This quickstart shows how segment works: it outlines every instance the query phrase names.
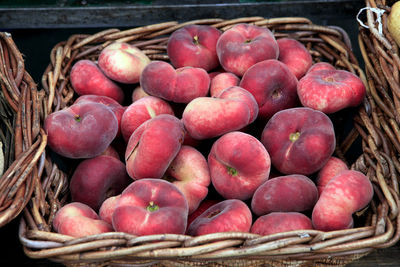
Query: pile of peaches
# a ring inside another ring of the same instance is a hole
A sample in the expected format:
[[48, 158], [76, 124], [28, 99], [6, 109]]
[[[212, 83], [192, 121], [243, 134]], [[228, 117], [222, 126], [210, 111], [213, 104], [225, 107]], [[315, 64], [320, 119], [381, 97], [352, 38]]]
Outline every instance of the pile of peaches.
[[[167, 46], [168, 62], [149, 59], [143, 51], [128, 43], [115, 42], [104, 48], [95, 61], [81, 59], [75, 62], [70, 72], [70, 82], [78, 98], [70, 106], [47, 116], [44, 123], [49, 148], [61, 156], [77, 162], [70, 180], [70, 202], [58, 210], [53, 221], [54, 231], [77, 237], [113, 231], [124, 232], [135, 235], [145, 235], [169, 233], [195, 236], [217, 232], [248, 232], [264, 235], [294, 230], [315, 229], [326, 231], [345, 229], [354, 227], [353, 214], [367, 206], [373, 196], [373, 188], [370, 181], [363, 173], [349, 169], [345, 162], [333, 155], [336, 143], [335, 130], [329, 115], [344, 109], [361, 105], [367, 91], [358, 76], [325, 62], [314, 62], [309, 52], [303, 44], [292, 38], [276, 39], [268, 28], [247, 24], [238, 24], [223, 32], [209, 25], [188, 25], [177, 30], [170, 35]], [[262, 127], [259, 131], [253, 130], [257, 125]]]

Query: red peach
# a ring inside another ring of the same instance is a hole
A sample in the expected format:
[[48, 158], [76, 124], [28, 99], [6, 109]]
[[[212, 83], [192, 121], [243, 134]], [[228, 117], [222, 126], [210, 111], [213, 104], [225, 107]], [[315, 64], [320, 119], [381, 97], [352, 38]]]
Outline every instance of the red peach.
[[358, 171], [352, 170], [343, 171], [328, 182], [314, 208], [312, 214], [312, 220], [314, 228], [318, 230], [325, 231], [341, 230], [353, 227], [353, 220], [352, 215], [353, 213], [362, 209], [372, 200], [373, 194], [373, 188], [371, 183], [367, 176]]
[[116, 206], [117, 203], [121, 195], [122, 194], [117, 194], [119, 195], [112, 196], [105, 199], [100, 207], [99, 212], [99, 217], [104, 221], [112, 225], [112, 216], [115, 210]]
[[219, 74], [223, 73], [225, 71], [222, 70], [220, 71], [213, 71], [208, 73], [210, 80], [210, 81], [216, 76]]
[[305, 46], [300, 42], [295, 39], [289, 38], [282, 38], [277, 40], [279, 48], [279, 56], [278, 60], [284, 63], [292, 72], [296, 76], [297, 80], [304, 76], [312, 65], [313, 64], [311, 55]]
[[132, 181], [127, 174], [125, 165], [119, 160], [113, 157], [107, 156], [100, 156], [93, 158], [84, 160], [79, 163], [71, 178], [70, 185], [70, 190], [72, 201], [84, 203], [96, 211], [98, 211], [104, 200], [109, 197], [115, 195], [120, 194]]
[[144, 122], [161, 114], [167, 114], [174, 115], [174, 112], [171, 107], [169, 103], [165, 101], [160, 98], [152, 96], [146, 96], [134, 102], [128, 106], [122, 116], [121, 121], [121, 129], [122, 135], [125, 141], [128, 141], [131, 135], [134, 131], [137, 128]]
[[248, 124], [249, 124], [255, 121], [258, 115], [259, 110], [256, 101], [254, 97], [245, 90], [242, 89], [245, 89], [238, 86], [233, 86], [227, 88], [222, 91], [217, 95], [215, 97], [223, 99], [228, 99], [242, 101], [247, 104], [248, 107], [250, 111], [250, 116]]
[[57, 153], [65, 157], [72, 158], [91, 158], [100, 155], [111, 143], [116, 136], [118, 131], [118, 122], [114, 113], [105, 105], [98, 103], [84, 101], [84, 102], [71, 105], [70, 107], [52, 113], [47, 116], [44, 123], [44, 129], [48, 137], [48, 146]]
[[209, 208], [195, 219], [188, 227], [187, 232], [188, 235], [196, 236], [213, 233], [220, 232], [249, 232], [252, 224], [252, 215], [250, 210], [246, 204], [242, 201], [237, 199], [231, 199], [222, 201], [214, 205]]
[[254, 222], [251, 228], [250, 232], [261, 235], [266, 235], [297, 230], [302, 230], [313, 229], [311, 220], [305, 215], [301, 213], [295, 212], [273, 212], [268, 214], [267, 214], [260, 217]]
[[79, 95], [96, 95], [107, 96], [113, 99], [119, 103], [122, 103], [124, 98], [124, 93], [121, 88], [107, 77], [95, 63], [89, 60], [80, 60], [75, 63], [71, 69], [70, 74], [70, 78], [71, 84], [75, 92]]
[[217, 192], [226, 199], [234, 199], [246, 200], [252, 197], [257, 188], [268, 179], [271, 165], [269, 154], [261, 142], [253, 136], [242, 132], [235, 131], [223, 135], [213, 143], [211, 150], [208, 156], [208, 160], [212, 183]]
[[334, 177], [340, 173], [345, 170], [348, 170], [348, 168], [345, 162], [344, 162], [340, 159], [336, 157], [331, 157], [323, 167], [318, 171], [316, 182], [319, 193], [320, 196], [322, 192], [327, 183]]
[[307, 72], [307, 74], [313, 71], [326, 70], [333, 70], [337, 69], [331, 64], [326, 62], [317, 62], [311, 66]]
[[116, 159], [120, 160], [120, 156], [119, 154], [116, 150], [112, 145], [109, 145], [106, 149], [101, 155], [110, 156], [116, 158]]
[[181, 103], [188, 103], [192, 100], [198, 97], [202, 97], [207, 95], [209, 91], [210, 79], [207, 72], [203, 68], [185, 67], [174, 69], [173, 66], [166, 62], [162, 61], [152, 61], [143, 71], [140, 80], [140, 84], [144, 91], [150, 95], [156, 96], [172, 102]]
[[132, 95], [131, 98], [132, 102], [134, 102], [146, 96], [148, 96], [150, 95], [146, 93], [142, 88], [143, 87], [138, 86], [132, 91]]
[[189, 210], [189, 214], [196, 210], [200, 203], [208, 194], [208, 187], [210, 183], [210, 173], [207, 161], [203, 155], [199, 151], [192, 147], [188, 146], [182, 146], [179, 152], [169, 166], [166, 172], [167, 179], [173, 183], [185, 196], [188, 202]]
[[255, 64], [246, 71], [240, 83], [240, 87], [241, 87], [249, 91], [255, 98], [259, 107], [259, 112], [258, 117], [264, 120], [268, 120], [272, 115], [281, 110], [296, 107], [299, 102], [297, 94], [297, 85], [298, 81], [295, 76], [285, 64], [274, 59], [259, 62]]
[[164, 180], [158, 179], [141, 179], [134, 182], [123, 191], [116, 205], [112, 218], [113, 226], [116, 231], [124, 232], [136, 235], [168, 234], [184, 234], [186, 230], [188, 214], [188, 206], [187, 201], [181, 191], [173, 184]]
[[54, 230], [58, 233], [75, 237], [82, 237], [109, 232], [112, 232], [113, 230], [112, 226], [99, 218], [95, 211], [88, 206], [84, 204], [77, 202], [72, 202], [60, 208], [55, 215], [53, 222], [53, 226]]
[[238, 130], [254, 121], [257, 116], [258, 112], [257, 104], [253, 96], [247, 91], [239, 87], [226, 88], [218, 97], [200, 97], [193, 100], [185, 107], [182, 117], [182, 120], [189, 135], [196, 139], [201, 140], [219, 136], [228, 132]]
[[150, 62], [150, 60], [141, 50], [134, 46], [127, 43], [114, 42], [103, 49], [100, 54], [98, 58], [98, 62], [99, 66], [108, 77], [113, 80], [122, 83], [129, 84], [133, 84], [138, 82], [141, 74], [143, 70]]
[[257, 189], [254, 193], [251, 203], [251, 208], [254, 213], [259, 216], [273, 212], [301, 212], [311, 210], [314, 206], [318, 199], [318, 191], [313, 181], [309, 178], [303, 175], [292, 174], [284, 176], [276, 177], [267, 181], [257, 188]]
[[220, 37], [217, 43], [217, 54], [221, 65], [227, 72], [231, 72], [240, 77], [247, 71], [247, 69], [258, 62], [269, 59], [277, 59], [279, 54], [279, 48], [274, 36], [271, 31], [267, 28], [260, 27], [255, 25], [240, 23], [225, 31]]
[[190, 136], [188, 132], [186, 131], [184, 139], [183, 145], [186, 145], [194, 147], [198, 147], [201, 143], [201, 141], [193, 138], [194, 137]]
[[218, 58], [216, 52], [216, 44], [222, 32], [214, 27], [207, 25], [187, 25], [177, 30], [170, 35], [167, 46], [167, 54], [172, 64], [175, 68], [179, 68], [188, 66], [202, 68], [208, 71], [216, 68], [219, 64]]
[[179, 119], [171, 115], [165, 114], [161, 114], [147, 121], [138, 127], [133, 133], [129, 139], [125, 155], [126, 166], [129, 176], [134, 179], [151, 178], [160, 178], [164, 175], [166, 170], [178, 153], [184, 140], [185, 132], [183, 124]]
[[187, 225], [190, 225], [192, 221], [202, 214], [204, 212], [209, 208], [214, 205], [220, 202], [221, 200], [205, 198], [199, 205], [197, 209], [191, 213], [190, 213], [188, 217], [188, 221]]
[[227, 72], [225, 72], [217, 75], [211, 79], [210, 88], [210, 94], [212, 97], [217, 95], [222, 91], [227, 88], [234, 86], [238, 86], [240, 82], [240, 79], [235, 74]]
[[75, 100], [74, 104], [84, 101], [99, 103], [103, 104], [110, 108], [111, 110], [115, 115], [117, 119], [118, 123], [118, 130], [116, 138], [117, 136], [118, 138], [121, 134], [121, 120], [122, 116], [125, 111], [126, 108], [113, 99], [109, 97], [105, 96], [89, 95], [84, 95], [79, 97]]
[[336, 142], [333, 124], [329, 117], [325, 114], [319, 111], [303, 107], [282, 110], [273, 115], [266, 125], [262, 133], [261, 140], [270, 155], [273, 166], [280, 172], [284, 174], [300, 174], [309, 175], [321, 169], [333, 154]]
[[313, 70], [300, 79], [297, 88], [297, 92], [300, 100], [303, 106], [312, 108], [328, 114], [330, 113], [334, 113], [345, 108], [359, 106], [365, 98], [366, 93], [366, 89], [363, 82], [357, 75], [345, 70], [328, 70], [324, 69], [322, 70]]

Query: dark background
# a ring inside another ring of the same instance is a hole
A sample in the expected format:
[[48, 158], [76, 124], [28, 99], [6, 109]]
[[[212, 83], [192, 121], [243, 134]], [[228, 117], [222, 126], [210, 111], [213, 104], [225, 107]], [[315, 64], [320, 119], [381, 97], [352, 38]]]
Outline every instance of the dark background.
[[[58, 42], [66, 40], [71, 35], [77, 33], [95, 33], [103, 29], [115, 27], [122, 29], [169, 21], [175, 21], [182, 22], [194, 19], [209, 18], [219, 18], [228, 19], [253, 16], [261, 16], [266, 18], [294, 16], [307, 17], [317, 24], [324, 25], [334, 25], [342, 27], [350, 36], [355, 54], [362, 65], [357, 39], [359, 25], [356, 20], [357, 13], [365, 5], [364, 1], [354, 0], [296, 1], [191, 1], [90, 1], [63, 0], [51, 1], [22, 1], [2, 0], [0, 4], [0, 31], [6, 31], [11, 33], [18, 48], [24, 55], [26, 68], [41, 89], [40, 81], [43, 73], [49, 62], [50, 51]], [[0, 266], [20, 266], [25, 263], [31, 266], [60, 266], [45, 259], [34, 260], [25, 256], [18, 238], [19, 217], [0, 229]], [[392, 248], [376, 251], [349, 266], [378, 266], [385, 265], [400, 266], [399, 245]]]

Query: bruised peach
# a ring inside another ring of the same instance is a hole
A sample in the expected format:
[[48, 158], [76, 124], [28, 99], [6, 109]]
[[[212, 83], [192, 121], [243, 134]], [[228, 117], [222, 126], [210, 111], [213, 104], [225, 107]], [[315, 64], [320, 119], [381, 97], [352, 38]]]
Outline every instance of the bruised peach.
[[192, 222], [188, 227], [187, 234], [195, 236], [219, 232], [249, 232], [252, 224], [252, 215], [250, 210], [246, 204], [242, 201], [237, 199], [231, 199], [222, 201], [214, 205], [209, 208], [195, 219]]

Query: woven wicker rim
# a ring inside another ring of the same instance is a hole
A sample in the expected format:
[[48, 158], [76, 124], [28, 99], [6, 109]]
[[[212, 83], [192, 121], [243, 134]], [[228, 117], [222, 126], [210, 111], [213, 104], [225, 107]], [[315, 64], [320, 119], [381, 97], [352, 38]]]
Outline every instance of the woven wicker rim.
[[1, 173], [0, 188], [0, 228], [18, 216], [29, 201], [34, 189], [35, 185], [39, 183], [39, 178], [36, 165], [45, 148], [46, 142], [46, 137], [40, 129], [38, 101], [33, 101], [37, 96], [36, 85], [30, 75], [25, 69], [24, 61], [22, 55], [15, 44], [10, 34], [4, 32], [0, 32], [0, 81], [2, 91], [0, 93], [0, 115], [3, 131], [0, 136], [4, 147], [4, 166], [5, 172]]
[[[242, 260], [246, 265], [277, 264], [287, 264], [308, 265], [312, 262], [335, 264], [346, 264], [376, 249], [392, 246], [399, 240], [399, 193], [397, 179], [400, 168], [396, 155], [400, 151], [397, 113], [398, 97], [389, 86], [384, 93], [375, 91], [373, 72], [367, 67], [366, 75], [360, 67], [352, 51], [347, 34], [339, 28], [316, 25], [306, 18], [274, 18], [252, 17], [231, 20], [213, 19], [198, 20], [182, 23], [168, 22], [125, 30], [111, 29], [92, 35], [74, 35], [54, 47], [50, 56], [51, 62], [43, 75], [42, 84], [43, 90], [37, 91], [34, 85], [22, 91], [17, 98], [9, 100], [17, 107], [17, 122], [30, 123], [27, 131], [22, 131], [24, 143], [21, 155], [28, 155], [6, 171], [12, 173], [31, 166], [26, 175], [34, 181], [28, 191], [33, 192], [30, 201], [24, 210], [20, 226], [19, 236], [25, 252], [30, 258], [46, 258], [69, 265], [90, 264], [96, 265], [159, 264], [166, 266], [211, 265], [229, 266], [236, 265]], [[316, 61], [323, 59], [340, 68], [346, 69], [360, 76], [367, 87], [368, 95], [354, 119], [354, 130], [342, 140], [335, 153], [342, 158], [359, 135], [362, 140], [362, 155], [351, 166], [367, 175], [374, 184], [375, 198], [363, 215], [367, 222], [364, 227], [330, 232], [311, 230], [294, 231], [266, 236], [260, 236], [248, 233], [219, 233], [195, 237], [183, 235], [159, 235], [138, 237], [117, 232], [79, 238], [62, 235], [51, 231], [51, 224], [55, 213], [66, 201], [68, 193], [68, 177], [52, 161], [44, 149], [46, 138], [41, 126], [46, 115], [69, 105], [75, 96], [68, 80], [68, 72], [77, 59], [96, 59], [102, 48], [114, 41], [129, 42], [143, 50], [151, 59], [168, 60], [165, 50], [169, 33], [188, 24], [207, 24], [225, 30], [238, 23], [250, 23], [271, 29], [277, 38], [284, 37], [294, 38], [304, 43]], [[385, 51], [385, 47], [366, 31], [361, 31], [360, 44], [364, 55], [373, 58], [377, 56], [362, 46], [363, 34], [372, 39], [374, 51], [379, 47]], [[392, 47], [395, 52], [387, 53], [388, 65], [396, 62], [397, 51]], [[389, 67], [389, 75], [398, 83], [398, 72]], [[3, 91], [12, 96], [10, 87], [2, 86]], [[39, 126], [30, 118], [39, 118]], [[376, 70], [375, 64], [370, 68]], [[381, 56], [377, 62], [383, 61]]]

